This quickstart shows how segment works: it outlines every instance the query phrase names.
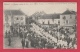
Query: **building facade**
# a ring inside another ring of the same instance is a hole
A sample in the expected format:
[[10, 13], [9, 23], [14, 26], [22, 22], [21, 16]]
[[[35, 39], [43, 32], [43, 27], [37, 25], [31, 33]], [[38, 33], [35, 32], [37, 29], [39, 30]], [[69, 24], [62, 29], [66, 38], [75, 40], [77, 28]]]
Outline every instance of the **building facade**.
[[[4, 18], [4, 23], [5, 31], [9, 31], [11, 26], [12, 26], [25, 25], [25, 18], [26, 18], [24, 13], [20, 10], [4, 10], [4, 16], [3, 14]], [[8, 29], [7, 30], [7, 28], [8, 28]]]
[[67, 10], [61, 14], [60, 17], [60, 26], [69, 27], [67, 26], [72, 26], [76, 25], [76, 12], [74, 11]]
[[60, 19], [58, 18], [60, 18], [59, 14], [44, 14], [46, 15], [39, 16], [37, 20], [42, 26], [46, 26], [53, 25], [53, 27], [56, 23], [58, 25], [60, 23]]

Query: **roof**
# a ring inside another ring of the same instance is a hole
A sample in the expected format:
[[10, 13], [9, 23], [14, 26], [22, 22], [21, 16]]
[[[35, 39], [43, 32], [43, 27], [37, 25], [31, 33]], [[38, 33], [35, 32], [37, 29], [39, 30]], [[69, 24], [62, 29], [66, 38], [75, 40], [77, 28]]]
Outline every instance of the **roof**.
[[67, 10], [62, 13], [63, 14], [76, 14], [76, 12], [74, 11]]
[[46, 14], [44, 15], [43, 15], [39, 18], [42, 19], [59, 19], [60, 18], [60, 14]]
[[24, 13], [20, 10], [6, 10], [5, 9], [4, 14], [11, 15], [24, 15]]

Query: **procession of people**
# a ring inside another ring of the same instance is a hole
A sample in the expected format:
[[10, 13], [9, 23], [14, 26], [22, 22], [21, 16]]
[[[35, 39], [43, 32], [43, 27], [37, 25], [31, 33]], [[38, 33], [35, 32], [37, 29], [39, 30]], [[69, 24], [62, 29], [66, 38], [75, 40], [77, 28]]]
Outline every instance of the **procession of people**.
[[24, 49], [25, 48], [36, 48], [41, 49], [39, 48], [45, 49], [49, 48], [54, 49], [58, 49], [56, 48], [63, 49], [68, 49], [72, 48], [70, 49], [77, 48], [77, 42], [75, 41], [77, 41], [76, 37], [76, 33], [75, 28], [71, 27], [73, 31], [72, 32], [70, 31], [71, 29], [69, 31], [69, 28], [64, 28], [62, 27], [58, 29], [59, 28], [54, 29], [54, 27], [53, 30], [48, 29], [53, 27], [48, 27], [50, 28], [46, 29], [44, 28], [35, 23], [34, 22], [34, 26], [33, 23], [29, 24], [33, 27], [28, 27], [28, 30], [26, 26], [19, 26], [18, 29], [12, 28], [11, 29], [9, 32], [5, 32], [6, 35], [5, 38], [8, 38], [8, 46], [11, 46], [13, 41], [15, 40], [12, 40], [12, 37], [15, 37], [15, 34], [17, 38], [18, 37], [20, 39], [21, 43], [19, 44], [23, 44], [20, 46]]

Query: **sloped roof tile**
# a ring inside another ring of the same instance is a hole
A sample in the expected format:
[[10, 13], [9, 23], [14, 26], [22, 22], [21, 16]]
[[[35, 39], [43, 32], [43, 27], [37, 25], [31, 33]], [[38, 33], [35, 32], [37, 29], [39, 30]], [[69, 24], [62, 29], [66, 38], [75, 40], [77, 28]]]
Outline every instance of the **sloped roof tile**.
[[4, 14], [11, 15], [24, 15], [24, 13], [20, 10], [6, 10], [5, 9]]
[[60, 14], [46, 14], [44, 15], [43, 15], [39, 18], [42, 19], [59, 19], [60, 18]]
[[67, 10], [62, 13], [63, 14], [76, 14], [76, 12], [74, 11]]

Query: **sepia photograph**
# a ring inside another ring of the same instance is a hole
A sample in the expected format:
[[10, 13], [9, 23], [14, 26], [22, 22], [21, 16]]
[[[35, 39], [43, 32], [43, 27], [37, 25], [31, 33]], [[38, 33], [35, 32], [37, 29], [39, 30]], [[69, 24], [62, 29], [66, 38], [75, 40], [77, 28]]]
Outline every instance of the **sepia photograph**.
[[6, 49], [77, 49], [77, 2], [3, 2], [3, 48]]

